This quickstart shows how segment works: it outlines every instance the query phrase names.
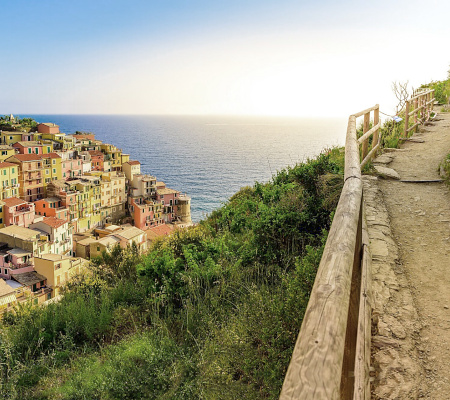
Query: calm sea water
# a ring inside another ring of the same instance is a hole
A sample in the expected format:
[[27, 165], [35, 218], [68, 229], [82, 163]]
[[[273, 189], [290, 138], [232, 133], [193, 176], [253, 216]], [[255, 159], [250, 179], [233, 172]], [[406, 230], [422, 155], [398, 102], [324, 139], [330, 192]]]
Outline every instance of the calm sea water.
[[324, 148], [344, 143], [347, 121], [343, 119], [303, 119], [252, 117], [230, 117], [208, 116], [196, 117], [174, 116], [38, 115], [20, 115], [20, 117], [32, 117], [39, 122], [53, 122], [59, 125], [61, 132], [70, 133], [77, 131], [87, 131], [95, 133], [96, 138], [115, 145], [131, 155], [131, 159], [140, 160], [142, 172], [154, 175], [172, 188], [187, 193], [192, 199], [192, 219], [197, 222], [219, 206], [242, 187], [269, 180], [278, 171], [289, 165], [294, 165], [318, 154]]

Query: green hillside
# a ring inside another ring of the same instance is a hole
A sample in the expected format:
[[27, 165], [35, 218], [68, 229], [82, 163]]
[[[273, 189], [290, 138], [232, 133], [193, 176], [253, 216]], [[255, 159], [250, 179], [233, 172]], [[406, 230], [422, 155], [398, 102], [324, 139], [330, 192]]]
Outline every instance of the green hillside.
[[198, 225], [157, 242], [145, 256], [139, 256], [134, 248], [114, 251], [91, 263], [90, 272], [72, 282], [61, 301], [43, 308], [27, 307], [6, 315], [0, 326], [1, 397], [5, 399], [256, 399], [277, 399], [307, 303], [330, 223], [342, 186], [343, 153], [341, 149], [335, 149], [315, 159], [280, 172], [268, 183], [243, 188], [219, 209]]

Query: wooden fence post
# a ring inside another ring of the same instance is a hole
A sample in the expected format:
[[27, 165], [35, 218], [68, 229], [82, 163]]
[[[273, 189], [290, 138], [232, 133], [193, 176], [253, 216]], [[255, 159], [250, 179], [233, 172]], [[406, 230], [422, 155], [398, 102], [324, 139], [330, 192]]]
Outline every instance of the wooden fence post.
[[406, 101], [405, 110], [404, 128], [404, 137], [407, 137], [407, 133], [409, 126], [408, 128], [409, 122], [409, 116], [410, 102], [408, 101]]
[[416, 125], [414, 129], [414, 132], [417, 132], [417, 124], [418, 114], [417, 110], [418, 106], [418, 98], [415, 98], [414, 101], [414, 124]]
[[[364, 134], [369, 130], [370, 124], [370, 110], [368, 113], [364, 114], [364, 118], [363, 133]], [[367, 139], [363, 141], [362, 146], [362, 160], [364, 160], [368, 153], [368, 139]]]
[[[373, 148], [377, 145], [380, 140], [381, 142], [381, 136], [379, 133], [379, 129], [378, 129], [374, 132], [372, 142], [372, 148]], [[377, 107], [374, 111], [374, 121], [373, 123], [375, 127], [379, 122], [379, 107]], [[377, 152], [375, 152], [373, 156], [373, 158], [375, 158]]]

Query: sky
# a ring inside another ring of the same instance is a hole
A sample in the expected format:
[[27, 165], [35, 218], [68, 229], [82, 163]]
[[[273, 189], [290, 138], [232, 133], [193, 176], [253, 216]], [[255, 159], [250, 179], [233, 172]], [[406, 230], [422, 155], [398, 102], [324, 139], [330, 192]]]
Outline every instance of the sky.
[[450, 36], [450, 1], [380, 0], [376, 2], [357, 0], [231, 0], [224, 1], [198, 0], [38, 0], [0, 0], [2, 7], [0, 71], [0, 114], [126, 114], [265, 115], [311, 117], [340, 117], [355, 113], [378, 103], [382, 112], [393, 114], [397, 103], [391, 88], [393, 82], [409, 82], [411, 88], [430, 81], [446, 79], [450, 63], [447, 40]]

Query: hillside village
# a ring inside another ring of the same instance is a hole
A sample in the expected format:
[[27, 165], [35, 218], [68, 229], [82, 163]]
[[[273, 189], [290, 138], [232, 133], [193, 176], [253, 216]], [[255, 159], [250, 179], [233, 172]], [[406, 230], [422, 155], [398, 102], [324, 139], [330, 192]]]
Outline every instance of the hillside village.
[[190, 198], [178, 191], [169, 188], [153, 176], [141, 173], [141, 164], [115, 146], [95, 139], [95, 134], [80, 132], [69, 134], [61, 133], [58, 125], [51, 123], [34, 123], [30, 129], [11, 116], [1, 118], [9, 124], [0, 131], [0, 279], [0, 313], [20, 302], [30, 302], [40, 304], [59, 298], [61, 288], [70, 277], [82, 270], [91, 258], [112, 250], [116, 244], [124, 248], [134, 243], [141, 253], [146, 250], [149, 242], [158, 237], [169, 234], [173, 229], [191, 225]]

